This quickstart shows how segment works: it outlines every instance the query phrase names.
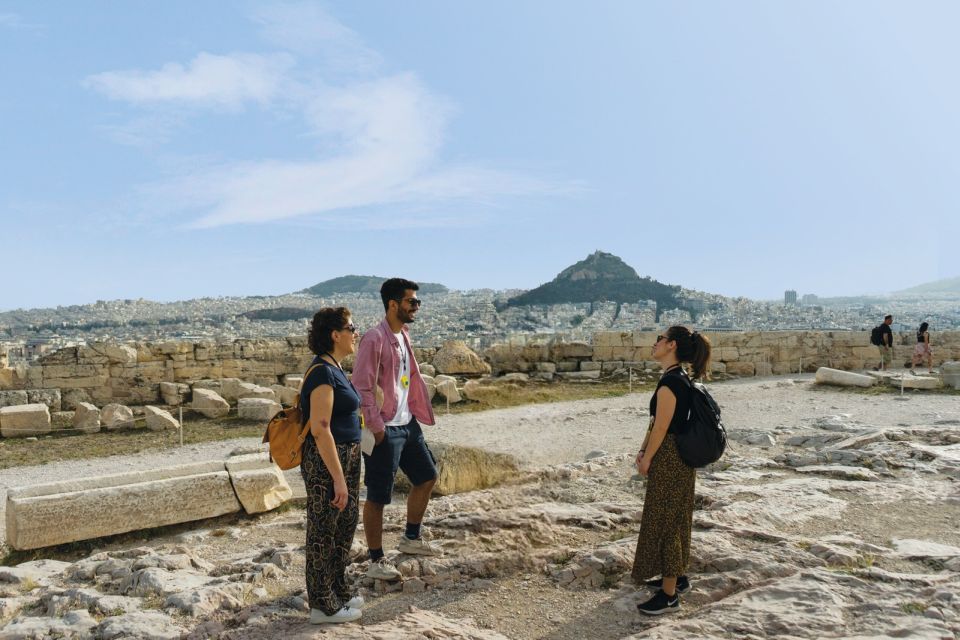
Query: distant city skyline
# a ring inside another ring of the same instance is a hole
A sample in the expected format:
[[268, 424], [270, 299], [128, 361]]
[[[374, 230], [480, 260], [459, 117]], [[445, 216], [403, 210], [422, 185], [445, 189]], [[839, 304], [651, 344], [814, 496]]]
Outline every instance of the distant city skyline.
[[0, 173], [0, 227], [4, 265], [0, 309], [55, 307], [117, 299], [184, 300], [205, 297], [283, 294], [341, 275], [379, 273], [441, 283], [455, 289], [533, 289], [597, 249], [618, 255], [642, 276], [704, 292], [760, 300], [781, 300], [785, 290], [825, 297], [882, 294], [960, 275], [957, 156], [960, 145], [960, 93], [953, 78], [960, 4], [932, 1], [921, 11], [897, 2], [688, 4], [626, 1], [488, 3], [300, 2], [195, 3], [173, 0], [160, 7], [126, 3], [34, 3], [0, 0]]

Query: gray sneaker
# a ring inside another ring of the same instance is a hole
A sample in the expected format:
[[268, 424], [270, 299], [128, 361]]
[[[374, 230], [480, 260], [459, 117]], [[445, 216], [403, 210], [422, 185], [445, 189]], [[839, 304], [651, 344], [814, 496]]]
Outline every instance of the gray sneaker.
[[401, 536], [397, 549], [403, 553], [415, 555], [437, 556], [442, 555], [443, 551], [437, 544], [428, 541], [423, 538], [411, 539], [405, 536]]
[[365, 576], [374, 579], [391, 581], [401, 579], [401, 573], [385, 556], [374, 562], [371, 561]]

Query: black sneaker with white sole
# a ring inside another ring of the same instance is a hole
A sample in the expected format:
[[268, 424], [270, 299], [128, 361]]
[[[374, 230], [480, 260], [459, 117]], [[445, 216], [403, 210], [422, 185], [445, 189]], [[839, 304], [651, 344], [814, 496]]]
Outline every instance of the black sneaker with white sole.
[[[679, 576], [677, 579], [676, 588], [676, 592], [680, 594], [684, 594], [690, 591], [692, 587], [688, 577], [686, 576]], [[646, 587], [657, 589], [662, 589], [662, 578], [651, 580], [645, 582]]]
[[657, 591], [655, 595], [647, 601], [637, 605], [639, 611], [646, 615], [658, 615], [678, 611], [680, 607], [679, 595], [667, 596], [662, 589]]

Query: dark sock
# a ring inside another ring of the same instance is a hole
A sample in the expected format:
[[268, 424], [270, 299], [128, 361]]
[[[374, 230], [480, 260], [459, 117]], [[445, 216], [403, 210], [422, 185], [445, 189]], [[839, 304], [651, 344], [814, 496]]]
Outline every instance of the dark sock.
[[406, 526], [405, 536], [409, 539], [418, 539], [421, 534], [421, 524], [419, 523], [414, 524], [407, 521]]
[[375, 562], [384, 557], [384, 552], [382, 547], [375, 549], [368, 549], [369, 558], [371, 562]]

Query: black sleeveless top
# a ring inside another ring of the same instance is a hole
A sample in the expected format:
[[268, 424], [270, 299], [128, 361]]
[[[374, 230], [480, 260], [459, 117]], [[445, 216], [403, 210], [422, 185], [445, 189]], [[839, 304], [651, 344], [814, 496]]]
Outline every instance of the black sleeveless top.
[[920, 332], [918, 331], [917, 335], [918, 343], [923, 343], [925, 342], [924, 337], [924, 333], [927, 333], [925, 332]]
[[663, 386], [668, 387], [676, 397], [676, 406], [673, 417], [666, 433], [678, 434], [683, 432], [688, 422], [688, 415], [691, 408], [690, 388], [687, 375], [680, 366], [669, 371], [662, 376], [650, 401], [649, 410], [651, 417], [656, 417], [657, 401], [657, 391]]

